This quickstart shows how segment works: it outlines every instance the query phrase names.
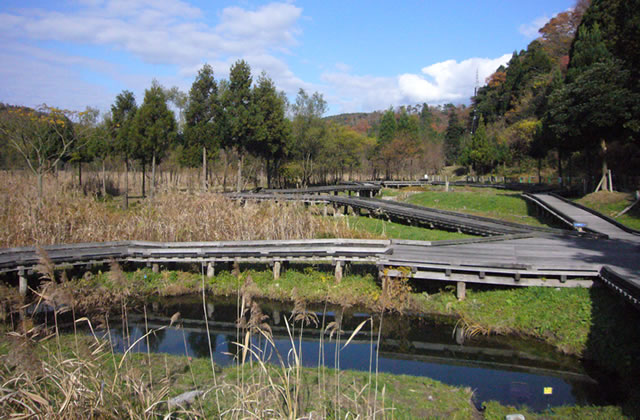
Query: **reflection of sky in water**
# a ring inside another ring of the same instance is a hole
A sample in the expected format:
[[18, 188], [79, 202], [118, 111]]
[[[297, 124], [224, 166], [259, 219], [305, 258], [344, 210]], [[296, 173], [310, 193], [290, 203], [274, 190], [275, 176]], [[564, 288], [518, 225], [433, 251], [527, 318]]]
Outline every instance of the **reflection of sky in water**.
[[[542, 410], [548, 407], [576, 403], [571, 384], [558, 377], [487, 368], [463, 366], [451, 364], [393, 358], [380, 354], [378, 362], [380, 372], [425, 376], [452, 385], [469, 387], [474, 390], [477, 402], [496, 400], [504, 404], [519, 405], [525, 404], [537, 410]], [[152, 351], [181, 355], [187, 354], [196, 357], [209, 357], [209, 349], [206, 333], [202, 332], [185, 331], [181, 329], [169, 328], [149, 337]], [[340, 351], [340, 368], [368, 371], [370, 367], [370, 342], [353, 342]], [[235, 338], [235, 330], [231, 330], [226, 334], [211, 331], [211, 340], [215, 362], [221, 365], [232, 364]], [[319, 340], [302, 341], [303, 362], [305, 366], [313, 367], [318, 365]], [[325, 365], [334, 367], [335, 342], [324, 342]], [[278, 351], [285, 362], [291, 345], [288, 339], [274, 339]], [[116, 350], [123, 351], [122, 337], [119, 331], [111, 329], [112, 336]], [[130, 324], [131, 344], [143, 334], [143, 329]], [[146, 338], [136, 346], [135, 351], [146, 352]], [[544, 387], [552, 387], [553, 391], [552, 395], [543, 395]], [[277, 355], [272, 354], [270, 361], [278, 364]], [[375, 371], [375, 346], [373, 356], [373, 371]], [[266, 349], [268, 353], [274, 349]]]

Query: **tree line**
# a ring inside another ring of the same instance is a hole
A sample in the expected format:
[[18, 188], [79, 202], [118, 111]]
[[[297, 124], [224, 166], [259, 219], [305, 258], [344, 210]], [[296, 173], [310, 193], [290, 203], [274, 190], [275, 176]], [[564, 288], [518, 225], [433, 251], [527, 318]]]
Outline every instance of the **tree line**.
[[554, 17], [540, 31], [540, 36], [529, 44], [526, 50], [515, 52], [508, 64], [497, 69], [472, 98], [472, 110], [465, 120], [460, 120], [455, 112], [451, 112], [445, 138], [445, 153], [448, 161], [463, 164], [479, 173], [494, 171], [503, 164], [525, 170], [536, 161], [539, 171], [542, 166], [555, 166], [563, 183], [567, 172], [606, 175], [609, 168], [626, 175], [640, 175], [640, 146], [638, 142], [640, 131], [640, 77], [639, 73], [640, 41], [640, 0], [579, 0], [573, 8]]
[[[208, 188], [211, 180], [211, 165], [215, 163], [222, 174], [221, 182], [225, 191], [233, 168], [237, 170], [235, 190], [244, 189], [247, 173], [263, 172], [268, 187], [333, 182], [353, 177], [355, 172], [366, 172], [365, 177], [392, 176], [404, 173], [414, 176], [429, 167], [435, 170], [440, 166], [442, 145], [437, 116], [438, 112], [426, 105], [387, 110], [380, 120], [364, 127], [352, 127], [324, 118], [328, 105], [320, 93], [309, 94], [301, 88], [292, 104], [283, 93], [277, 90], [273, 81], [263, 72], [254, 81], [249, 64], [240, 59], [230, 67], [229, 80], [216, 80], [212, 67], [206, 64], [200, 69], [187, 94], [176, 88], [167, 89], [154, 80], [144, 94], [143, 102], [139, 105], [132, 91], [125, 90], [118, 94], [110, 108], [100, 119], [99, 110], [88, 108], [82, 112], [65, 111], [43, 105], [37, 109], [5, 105], [0, 106], [0, 152], [0, 165], [14, 168], [17, 157], [38, 176], [40, 187], [42, 176], [63, 164], [78, 166], [78, 180], [82, 183], [82, 164], [91, 162], [102, 167], [102, 192], [106, 194], [105, 165], [120, 161], [128, 184], [128, 173], [134, 163], [142, 172], [142, 194], [155, 195], [157, 165], [168, 160], [180, 167], [201, 168], [203, 188]], [[151, 170], [150, 187], [144, 184]]]

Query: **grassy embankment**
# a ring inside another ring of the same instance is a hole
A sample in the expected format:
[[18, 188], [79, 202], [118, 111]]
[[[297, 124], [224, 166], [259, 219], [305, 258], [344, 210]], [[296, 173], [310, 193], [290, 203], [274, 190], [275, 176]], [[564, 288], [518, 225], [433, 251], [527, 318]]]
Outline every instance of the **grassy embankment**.
[[[330, 413], [338, 405], [343, 418], [346, 412], [369, 418], [373, 407], [397, 408], [393, 418], [478, 418], [470, 402], [471, 390], [445, 386], [429, 379], [379, 374], [378, 399], [372, 402], [373, 375], [344, 371], [339, 374], [339, 386], [336, 372], [324, 369], [301, 369], [294, 374], [291, 367], [266, 367], [264, 372], [258, 364], [240, 374], [237, 367], [218, 370], [214, 380], [210, 360], [160, 355], [125, 355], [113, 354], [106, 349], [95, 351], [86, 347], [89, 343], [69, 335], [47, 340], [42, 344], [6, 335], [0, 340], [0, 353], [4, 359], [3, 382], [10, 381], [21, 387], [15, 396], [35, 410], [61, 410], [67, 414], [79, 415], [81, 411], [63, 411], [64, 400], [72, 392], [74, 404], [67, 410], [92, 410], [101, 415], [115, 404], [128, 415], [139, 418], [151, 406], [150, 413], [163, 414], [162, 401], [193, 389], [210, 391], [210, 396], [190, 407], [189, 415], [215, 415], [226, 410], [240, 410], [246, 413], [273, 410], [281, 417], [280, 406], [290, 410], [292, 403], [278, 390], [299, 388], [303, 394], [296, 397], [299, 412]], [[466, 301], [458, 302], [452, 293], [410, 294], [403, 282], [390, 286], [386, 291], [380, 290], [372, 276], [349, 275], [339, 284], [318, 272], [289, 270], [276, 283], [266, 272], [220, 273], [213, 279], [204, 279], [202, 275], [177, 272], [154, 273], [147, 269], [125, 274], [114, 267], [114, 271], [82, 280], [65, 282], [41, 290], [43, 297], [81, 309], [86, 303], [96, 310], [101, 302], [108, 301], [107, 308], [136, 307], [136, 298], [145, 299], [151, 294], [177, 294], [197, 290], [204, 283], [207, 290], [214, 294], [234, 294], [240, 292], [243, 296], [340, 303], [345, 305], [369, 303], [372, 310], [416, 310], [460, 316], [469, 334], [485, 331], [502, 333], [511, 332], [537, 336], [552, 342], [559, 340], [577, 347], [562, 348], [569, 352], [577, 351], [610, 364], [609, 368], [629, 376], [628, 369], [637, 369], [633, 362], [634, 350], [640, 337], [633, 327], [637, 322], [637, 313], [621, 311], [606, 291], [537, 289], [533, 288], [505, 291], [470, 292]], [[597, 418], [623, 418], [621, 407], [569, 407], [554, 409], [541, 418], [562, 418], [566, 416]], [[486, 418], [498, 418], [508, 412], [523, 412], [491, 402], [484, 414]], [[431, 397], [412, 404], [413, 399], [427, 392]], [[5, 408], [21, 411], [7, 399]], [[98, 386], [103, 388], [98, 403], [95, 396]], [[617, 328], [619, 334], [611, 335], [611, 328]], [[219, 391], [218, 401], [212, 397]], [[403, 306], [392, 306], [403, 301]]]
[[447, 210], [465, 213], [534, 226], [546, 226], [534, 217], [528, 214], [527, 204], [518, 192], [508, 191], [490, 188], [454, 187], [453, 191], [445, 192], [443, 187], [428, 187], [426, 192], [424, 188], [404, 191], [398, 198], [409, 203], [437, 209]]
[[616, 217], [623, 210], [630, 205], [635, 202], [635, 195], [633, 194], [618, 192], [610, 192], [600, 191], [600, 192], [589, 194], [577, 200], [578, 203], [595, 210], [605, 215], [613, 218], [619, 222], [633, 229], [640, 230], [640, 204], [636, 205], [623, 215]]
[[[205, 358], [138, 353], [119, 354], [112, 351], [107, 341], [80, 334], [58, 334], [47, 340], [35, 340], [21, 336], [2, 334], [0, 338], [0, 378], [4, 386], [0, 389], [0, 409], [1, 413], [49, 418], [156, 418], [171, 414], [186, 418], [296, 418], [312, 414], [314, 418], [340, 418], [351, 417], [372, 418], [374, 413], [380, 418], [440, 418], [473, 419], [477, 413], [471, 401], [472, 391], [467, 388], [451, 387], [428, 378], [315, 368], [303, 368], [298, 364], [264, 364], [258, 360], [221, 368]], [[187, 404], [168, 404], [169, 399], [194, 390], [202, 392], [195, 400]], [[264, 341], [270, 338], [267, 330], [254, 334]], [[242, 335], [237, 342], [248, 343]], [[243, 344], [239, 344], [241, 356]]]
[[[286, 301], [301, 299], [308, 302], [362, 307], [372, 311], [379, 311], [381, 307], [402, 312], [449, 315], [460, 319], [470, 333], [503, 334], [515, 334], [537, 338], [554, 346], [562, 353], [583, 356], [608, 343], [593, 340], [606, 338], [602, 335], [609, 329], [615, 329], [615, 335], [624, 340], [640, 339], [640, 334], [633, 331], [632, 324], [624, 319], [640, 319], [639, 315], [620, 306], [618, 300], [605, 289], [577, 289], [527, 288], [479, 291], [468, 289], [467, 299], [458, 302], [453, 291], [445, 290], [431, 294], [411, 292], [409, 284], [402, 280], [389, 282], [397, 299], [391, 301], [385, 300], [385, 292], [372, 274], [346, 274], [340, 283], [336, 283], [332, 274], [308, 268], [292, 268], [283, 272], [279, 280], [274, 280], [270, 271], [247, 270], [239, 274], [226, 271], [218, 272], [213, 278], [204, 279], [206, 291], [212, 295], [227, 296], [236, 294], [244, 282], [250, 277], [255, 297]], [[132, 297], [169, 296], [201, 292], [202, 274], [177, 271], [154, 273], [148, 269], [141, 269], [134, 272], [125, 273], [127, 290]], [[90, 278], [73, 281], [73, 292], [80, 300], [89, 302], [88, 309], [98, 304], [90, 298], [93, 292], [104, 299], [122, 292], [122, 286], [108, 273], [101, 273]], [[611, 343], [616, 341], [609, 337]]]
[[456, 232], [452, 232], [434, 229], [430, 229], [413, 226], [409, 226], [380, 219], [360, 216], [346, 216], [347, 225], [349, 228], [359, 232], [363, 232], [383, 238], [394, 239], [419, 240], [427, 241], [448, 240], [469, 238], [473, 238], [474, 236]]

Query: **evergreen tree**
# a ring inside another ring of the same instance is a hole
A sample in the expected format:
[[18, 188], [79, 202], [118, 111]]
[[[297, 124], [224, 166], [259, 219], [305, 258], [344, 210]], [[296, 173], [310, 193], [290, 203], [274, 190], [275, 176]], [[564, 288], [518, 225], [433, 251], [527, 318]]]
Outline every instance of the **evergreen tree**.
[[390, 107], [383, 115], [380, 122], [378, 139], [380, 144], [386, 144], [391, 142], [395, 136], [397, 128], [396, 119], [395, 114]]
[[125, 164], [125, 195], [123, 205], [125, 209], [128, 207], [128, 177], [129, 161], [137, 147], [134, 121], [138, 110], [135, 98], [131, 91], [126, 90], [116, 96], [115, 102], [111, 107], [111, 118], [109, 126], [109, 130], [113, 144], [114, 150], [124, 158]]
[[492, 169], [495, 158], [495, 151], [486, 132], [486, 125], [481, 117], [478, 128], [472, 137], [470, 142], [462, 153], [462, 159], [463, 164], [471, 166], [476, 173], [483, 174]]
[[277, 173], [280, 165], [287, 155], [291, 146], [291, 123], [285, 118], [286, 100], [284, 93], [278, 94], [272, 80], [263, 72], [259, 77], [253, 92], [253, 98], [256, 109], [256, 131], [251, 147], [255, 153], [265, 159], [268, 189], [272, 187], [272, 181]]
[[433, 128], [432, 125], [434, 121], [434, 117], [433, 114], [429, 108], [428, 104], [423, 103], [419, 117], [419, 128], [421, 135], [422, 139], [431, 139], [436, 136], [436, 132]]
[[[207, 189], [207, 149], [211, 152], [217, 149], [220, 144], [217, 127], [220, 110], [218, 98], [218, 88], [210, 65], [205, 64], [199, 71], [197, 76], [191, 87], [185, 113], [185, 121], [184, 136], [185, 142], [182, 161], [190, 166], [198, 166], [201, 161], [203, 168], [203, 187]], [[202, 153], [202, 159], [199, 159], [200, 149]]]
[[243, 60], [238, 60], [231, 67], [228, 87], [223, 98], [223, 106], [225, 130], [224, 129], [225, 136], [224, 143], [227, 148], [233, 149], [237, 152], [239, 159], [238, 166], [237, 187], [237, 191], [242, 190], [242, 171], [245, 155], [248, 151], [249, 144], [254, 135], [255, 125], [255, 114], [251, 88], [252, 82], [251, 70], [249, 65]]
[[165, 153], [177, 134], [175, 117], [172, 111], [167, 107], [167, 99], [164, 90], [156, 80], [154, 80], [151, 87], [145, 91], [145, 96], [144, 101], [137, 113], [135, 122], [139, 143], [136, 156], [145, 165], [150, 159], [152, 167], [152, 174], [151, 197], [155, 195], [155, 178], [156, 166], [163, 157]]
[[452, 108], [449, 113], [448, 125], [445, 132], [445, 158], [448, 165], [456, 164], [460, 154], [460, 145], [461, 139], [464, 134], [465, 130], [463, 126], [459, 121], [455, 108]]

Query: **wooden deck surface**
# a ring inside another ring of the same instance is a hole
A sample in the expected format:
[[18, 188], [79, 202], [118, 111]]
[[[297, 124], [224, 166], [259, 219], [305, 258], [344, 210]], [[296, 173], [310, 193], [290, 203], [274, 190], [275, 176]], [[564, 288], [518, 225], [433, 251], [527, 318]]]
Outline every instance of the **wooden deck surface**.
[[[562, 217], [587, 224], [590, 229], [602, 235], [607, 235], [608, 239], [555, 229], [538, 228], [452, 212], [369, 198], [328, 195], [314, 196], [299, 194], [276, 195], [264, 194], [237, 194], [236, 199], [308, 200], [367, 210], [412, 223], [417, 222], [493, 236], [485, 238], [432, 242], [423, 241], [323, 239], [314, 240], [165, 243], [131, 241], [85, 244], [56, 245], [44, 247], [51, 259], [58, 265], [104, 263], [111, 259], [146, 263], [189, 262], [214, 263], [218, 261], [241, 261], [254, 262], [297, 261], [366, 262], [375, 264], [389, 275], [407, 275], [398, 267], [407, 267], [414, 279], [526, 286], [572, 287], [589, 286], [593, 280], [600, 279], [640, 309], [640, 236], [619, 227], [596, 215], [549, 194], [532, 194], [539, 203]], [[39, 258], [34, 247], [0, 249], [0, 272], [32, 270]]]

